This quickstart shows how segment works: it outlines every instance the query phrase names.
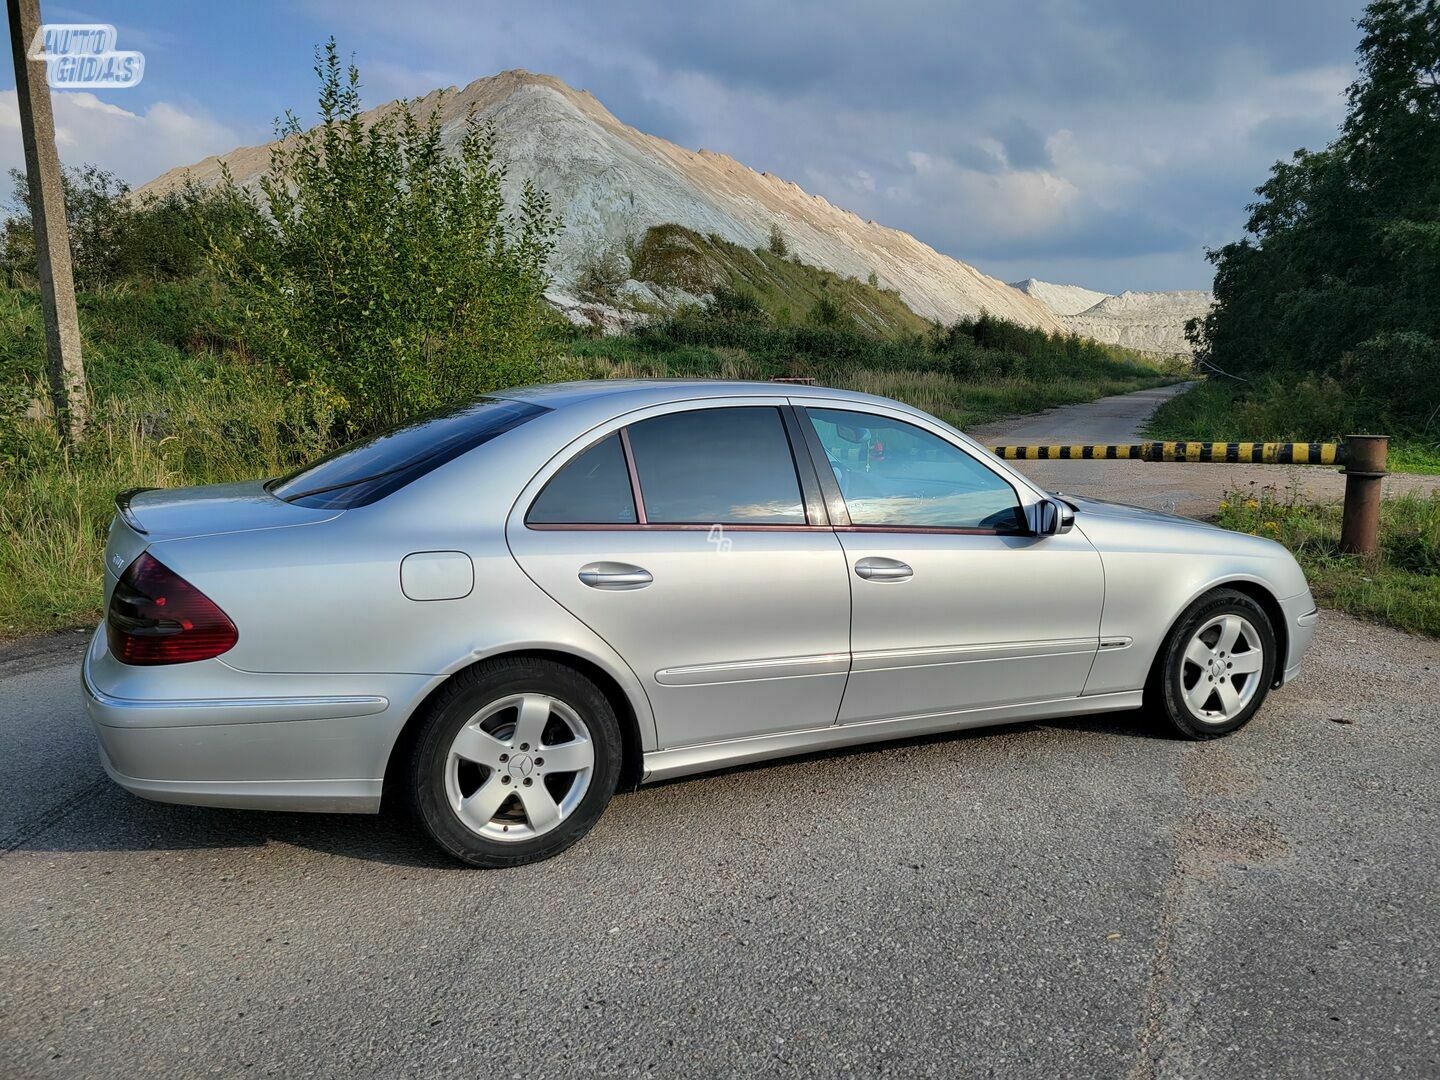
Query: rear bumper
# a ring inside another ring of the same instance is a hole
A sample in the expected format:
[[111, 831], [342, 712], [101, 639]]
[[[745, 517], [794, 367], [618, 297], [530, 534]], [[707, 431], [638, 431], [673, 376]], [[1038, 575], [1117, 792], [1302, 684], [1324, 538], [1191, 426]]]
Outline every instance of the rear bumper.
[[101, 735], [99, 753], [102, 766], [116, 784], [132, 794], [152, 801], [208, 807], [330, 813], [377, 813], [380, 806], [382, 780], [354, 780], [220, 781], [143, 779], [118, 772], [106, 748], [115, 742]]
[[413, 675], [261, 675], [237, 671], [217, 661], [157, 668], [133, 668], [117, 664], [105, 648], [103, 633], [96, 636], [82, 666], [83, 698], [100, 746], [101, 763], [118, 785], [139, 796], [156, 801], [220, 807], [325, 812], [377, 812], [388, 754], [414, 703], [423, 696], [432, 677]]
[[1302, 660], [1313, 640], [1318, 622], [1318, 610], [1312, 596], [1308, 591], [1280, 602], [1285, 619], [1285, 628], [1288, 646], [1284, 669], [1279, 681], [1281, 685], [1289, 682], [1299, 673]]

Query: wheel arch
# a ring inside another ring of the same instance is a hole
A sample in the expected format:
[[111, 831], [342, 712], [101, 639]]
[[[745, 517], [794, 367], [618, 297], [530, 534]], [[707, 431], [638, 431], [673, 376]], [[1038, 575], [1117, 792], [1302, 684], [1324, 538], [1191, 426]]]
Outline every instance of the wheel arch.
[[527, 659], [544, 660], [563, 665], [583, 675], [597, 686], [615, 711], [622, 738], [622, 760], [617, 792], [631, 791], [638, 787], [643, 777], [644, 744], [640, 728], [640, 719], [635, 706], [617, 678], [596, 661], [572, 652], [550, 648], [525, 647], [489, 653], [451, 672], [432, 687], [413, 709], [392, 745], [386, 763], [381, 793], [382, 806], [401, 792], [401, 778], [432, 701], [461, 674], [479, 664], [500, 659]]
[[1252, 577], [1232, 577], [1210, 582], [1193, 593], [1179, 608], [1159, 638], [1148, 670], [1152, 681], [1167, 643], [1179, 622], [1197, 601], [1217, 590], [1228, 589], [1242, 593], [1257, 603], [1269, 618], [1276, 641], [1277, 656], [1272, 688], [1280, 686], [1288, 655], [1289, 635], [1282, 607], [1273, 592], [1264, 582]]

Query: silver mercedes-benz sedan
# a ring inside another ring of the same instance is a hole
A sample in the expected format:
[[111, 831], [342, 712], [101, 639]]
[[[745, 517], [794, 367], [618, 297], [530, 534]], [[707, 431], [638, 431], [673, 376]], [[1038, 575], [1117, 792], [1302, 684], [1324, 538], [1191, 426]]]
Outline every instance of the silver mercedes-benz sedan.
[[475, 866], [509, 866], [553, 856], [586, 834], [618, 788], [788, 754], [991, 724], [1147, 707], [1186, 738], [1213, 739], [1249, 722], [1270, 689], [1294, 677], [1318, 616], [1300, 568], [1281, 545], [1170, 515], [1045, 492], [952, 427], [897, 401], [833, 390], [762, 383], [618, 381], [519, 388], [439, 413], [355, 444], [281, 480], [121, 495], [106, 552], [106, 619], [83, 660], [84, 690], [106, 770], [123, 788], [150, 799], [211, 806], [376, 813], [384, 796], [404, 801], [443, 850]]

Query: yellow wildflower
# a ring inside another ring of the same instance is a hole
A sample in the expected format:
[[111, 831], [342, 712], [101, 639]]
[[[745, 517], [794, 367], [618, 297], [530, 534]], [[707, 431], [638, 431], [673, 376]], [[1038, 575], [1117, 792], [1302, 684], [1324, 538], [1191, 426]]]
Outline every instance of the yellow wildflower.
[[1259, 501], [1252, 499], [1248, 499], [1245, 504], [1247, 509], [1255, 510], [1259, 508]]

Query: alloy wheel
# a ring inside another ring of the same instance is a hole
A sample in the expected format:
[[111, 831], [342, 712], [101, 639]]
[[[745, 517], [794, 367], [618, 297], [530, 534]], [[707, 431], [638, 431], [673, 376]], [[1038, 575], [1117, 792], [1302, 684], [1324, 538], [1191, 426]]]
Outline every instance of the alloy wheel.
[[528, 840], [554, 830], [577, 809], [588, 790], [595, 765], [595, 750], [588, 727], [573, 708], [557, 698], [539, 692], [505, 696], [486, 705], [459, 729], [447, 754], [445, 782], [447, 800], [454, 814], [469, 830], [488, 839], [509, 842]]
[[1259, 633], [1252, 623], [1241, 615], [1229, 613], [1216, 616], [1202, 625], [1192, 637], [1185, 650], [1181, 670], [1181, 687], [1184, 699], [1192, 714], [1201, 722], [1215, 724], [1228, 723], [1240, 715], [1255, 697], [1264, 664], [1263, 644]]

